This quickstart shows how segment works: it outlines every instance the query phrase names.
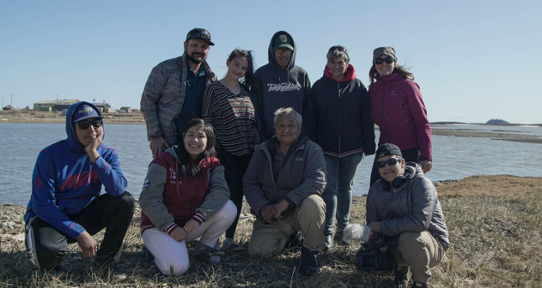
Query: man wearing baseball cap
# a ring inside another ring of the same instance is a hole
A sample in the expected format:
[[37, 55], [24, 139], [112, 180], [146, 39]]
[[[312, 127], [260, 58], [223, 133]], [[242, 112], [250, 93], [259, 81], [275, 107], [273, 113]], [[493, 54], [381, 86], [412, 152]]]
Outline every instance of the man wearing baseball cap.
[[[130, 225], [134, 208], [134, 199], [130, 193], [126, 191], [127, 181], [123, 174], [118, 155], [115, 150], [103, 145], [104, 129], [100, 111], [89, 102], [79, 102], [70, 106], [66, 115], [66, 132], [68, 137], [45, 148], [39, 154], [34, 168], [32, 192], [24, 218], [26, 225], [26, 244], [28, 256], [33, 264], [45, 271], [62, 273], [66, 272], [61, 266], [62, 257], [68, 253], [68, 244], [77, 242], [84, 258], [94, 258], [94, 270], [108, 280], [114, 282], [126, 279], [126, 274], [116, 265], [122, 251], [124, 237]], [[105, 228], [106, 232], [99, 248], [92, 236]], [[105, 193], [101, 194], [102, 184], [105, 188]]]
[[285, 31], [278, 31], [272, 37], [269, 45], [268, 54], [269, 63], [256, 70], [254, 76], [253, 103], [255, 108], [258, 128], [262, 142], [264, 142], [274, 136], [274, 112], [278, 109], [284, 107], [290, 107], [303, 114], [304, 102], [309, 98], [311, 85], [307, 72], [302, 68], [295, 65], [296, 53], [296, 45], [291, 35]]
[[210, 47], [214, 45], [212, 41], [210, 32], [202, 28], [193, 28], [187, 35], [184, 44], [184, 53], [179, 57], [164, 61], [153, 68], [145, 85], [141, 101], [141, 109], [147, 125], [147, 135], [150, 142], [150, 148], [154, 157], [173, 145], [177, 145], [181, 142], [183, 128], [187, 122], [201, 114], [203, 92], [207, 84], [217, 81], [217, 77], [211, 70], [206, 60]]
[[421, 168], [416, 162], [405, 163], [400, 148], [393, 144], [387, 143], [380, 146], [375, 153], [376, 162], [381, 178], [372, 185], [368, 193], [366, 205], [367, 210], [366, 219], [371, 231], [394, 237], [399, 246], [389, 247], [397, 262], [399, 272], [398, 277], [404, 288], [408, 285], [410, 270], [414, 282], [412, 287], [428, 287], [427, 282], [431, 275], [430, 268], [439, 264], [442, 260], [446, 250], [450, 245], [447, 228], [435, 186], [429, 179], [425, 177]]

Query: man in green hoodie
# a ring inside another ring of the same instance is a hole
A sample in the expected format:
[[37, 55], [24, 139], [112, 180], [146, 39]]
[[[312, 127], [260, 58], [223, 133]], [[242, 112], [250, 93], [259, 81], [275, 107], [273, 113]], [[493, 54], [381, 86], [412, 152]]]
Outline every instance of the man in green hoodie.
[[308, 100], [311, 88], [311, 84], [307, 72], [302, 68], [295, 65], [296, 51], [296, 46], [295, 42], [289, 33], [284, 31], [278, 31], [273, 36], [270, 42], [268, 53], [268, 57], [269, 63], [259, 68], [254, 74], [255, 78], [253, 97], [253, 102], [256, 112], [258, 128], [262, 142], [270, 139], [274, 134], [274, 113], [278, 108], [285, 107], [291, 107], [297, 111], [302, 112], [304, 107], [304, 102]]

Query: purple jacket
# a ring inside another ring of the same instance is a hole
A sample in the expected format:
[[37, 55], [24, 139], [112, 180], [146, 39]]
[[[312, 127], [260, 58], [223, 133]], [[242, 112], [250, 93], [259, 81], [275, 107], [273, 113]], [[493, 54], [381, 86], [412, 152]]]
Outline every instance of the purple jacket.
[[371, 120], [380, 127], [380, 133], [379, 146], [385, 143], [392, 143], [398, 146], [401, 150], [405, 150], [419, 147], [421, 153], [420, 160], [432, 160], [432, 149], [431, 142], [432, 134], [430, 125], [427, 116], [427, 111], [423, 102], [422, 96], [418, 85], [413, 81], [405, 79], [400, 75], [394, 72], [394, 74], [382, 77], [377, 77], [377, 81], [370, 86], [369, 91], [369, 95], [371, 106]]

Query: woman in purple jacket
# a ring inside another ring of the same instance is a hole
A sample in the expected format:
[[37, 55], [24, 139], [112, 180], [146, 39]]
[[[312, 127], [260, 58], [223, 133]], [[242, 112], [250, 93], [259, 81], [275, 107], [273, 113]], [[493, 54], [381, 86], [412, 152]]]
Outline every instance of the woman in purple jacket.
[[[371, 120], [379, 126], [380, 132], [379, 146], [385, 143], [391, 143], [397, 145], [401, 150], [404, 159], [408, 162], [418, 162], [425, 174], [432, 169], [432, 149], [431, 142], [432, 134], [425, 107], [419, 87], [414, 81], [414, 75], [398, 64], [394, 48], [388, 46], [376, 48], [373, 53], [373, 64], [369, 72], [370, 82], [369, 95], [371, 106]], [[373, 165], [370, 184], [376, 182], [380, 177], [377, 166]], [[376, 154], [375, 159], [380, 157]]]

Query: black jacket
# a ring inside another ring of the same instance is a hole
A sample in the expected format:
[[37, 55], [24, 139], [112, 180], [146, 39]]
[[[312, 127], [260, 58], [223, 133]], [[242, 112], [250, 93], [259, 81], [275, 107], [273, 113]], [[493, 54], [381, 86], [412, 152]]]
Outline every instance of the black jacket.
[[324, 154], [341, 157], [356, 153], [363, 152], [367, 155], [371, 155], [375, 153], [375, 144], [374, 125], [370, 117], [370, 104], [367, 89], [357, 77], [350, 81], [342, 82], [338, 82], [324, 75], [319, 80], [315, 82], [311, 90], [310, 100], [304, 112], [304, 122], [307, 135], [314, 141], [322, 147]]

